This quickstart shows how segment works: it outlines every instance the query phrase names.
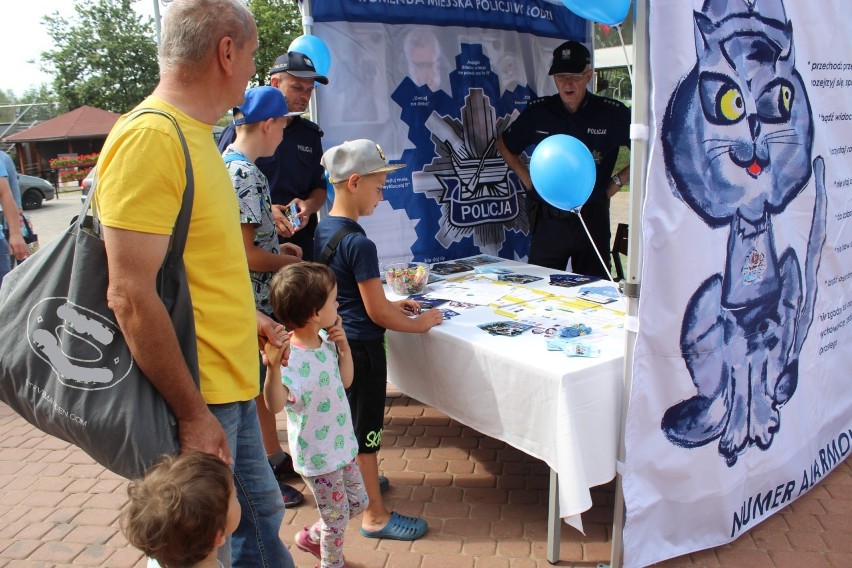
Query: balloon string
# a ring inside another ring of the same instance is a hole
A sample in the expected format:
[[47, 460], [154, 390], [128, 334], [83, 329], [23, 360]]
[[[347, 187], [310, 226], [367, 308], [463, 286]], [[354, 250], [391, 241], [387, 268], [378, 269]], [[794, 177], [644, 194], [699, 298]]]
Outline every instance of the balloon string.
[[619, 25], [614, 26], [618, 33], [625, 56], [626, 65], [630, 81], [632, 86], [634, 83], [633, 79], [632, 66], [628, 54], [622, 32], [622, 24], [617, 24]]
[[602, 257], [590, 233], [580, 212], [580, 208], [577, 208], [570, 211], [576, 214], [588, 237], [590, 243], [606, 273], [610, 279], [611, 283], [616, 284], [612, 275], [609, 267]]

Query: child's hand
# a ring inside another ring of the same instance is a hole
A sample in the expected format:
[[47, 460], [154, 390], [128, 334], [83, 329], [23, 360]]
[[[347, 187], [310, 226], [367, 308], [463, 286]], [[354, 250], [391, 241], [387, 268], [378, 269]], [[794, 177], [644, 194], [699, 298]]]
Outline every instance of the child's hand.
[[349, 348], [348, 340], [345, 334], [345, 332], [342, 326], [342, 319], [339, 314], [334, 324], [326, 329], [328, 340], [334, 342], [337, 347], [338, 353], [341, 354], [348, 352]]
[[280, 360], [282, 365], [286, 366], [288, 361], [290, 352], [289, 343], [290, 334], [283, 325], [275, 321], [261, 312], [256, 310], [258, 344], [262, 357], [264, 365], [269, 365], [269, 360], [265, 352], [265, 347], [266, 343], [271, 342], [283, 350]]
[[296, 198], [287, 206], [290, 207], [294, 202], [298, 210], [297, 218], [300, 220], [299, 226], [294, 228], [294, 232], [298, 231], [304, 228], [308, 225], [310, 219], [311, 211], [309, 208], [309, 204], [304, 200]]
[[272, 204], [272, 214], [277, 233], [284, 237], [289, 237], [293, 235], [295, 231], [295, 229], [285, 215], [284, 211], [288, 209], [288, 206], [277, 204]]
[[443, 314], [438, 310], [434, 309], [430, 309], [422, 312], [416, 319], [417, 322], [422, 324], [421, 331], [427, 331], [433, 327], [442, 323], [443, 321]]
[[281, 341], [283, 345], [277, 346], [268, 340], [264, 345], [264, 348], [262, 354], [263, 364], [267, 366], [272, 365], [276, 365], [287, 366], [289, 361], [290, 349], [290, 338], [287, 334]]
[[280, 245], [280, 255], [288, 255], [297, 257], [299, 259], [303, 259], [303, 253], [302, 248], [297, 245], [290, 243], [284, 243]]
[[402, 312], [406, 316], [416, 315], [421, 313], [421, 308], [419, 303], [414, 300], [408, 299], [405, 299], [393, 302]]

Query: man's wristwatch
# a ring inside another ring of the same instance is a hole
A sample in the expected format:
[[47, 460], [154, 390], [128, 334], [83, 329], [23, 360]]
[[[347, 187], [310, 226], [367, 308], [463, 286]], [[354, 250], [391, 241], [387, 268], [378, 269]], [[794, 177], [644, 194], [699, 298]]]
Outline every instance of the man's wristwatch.
[[623, 184], [619, 176], [617, 175], [613, 175], [611, 179], [612, 183], [616, 185], [616, 186], [620, 188], [624, 185]]

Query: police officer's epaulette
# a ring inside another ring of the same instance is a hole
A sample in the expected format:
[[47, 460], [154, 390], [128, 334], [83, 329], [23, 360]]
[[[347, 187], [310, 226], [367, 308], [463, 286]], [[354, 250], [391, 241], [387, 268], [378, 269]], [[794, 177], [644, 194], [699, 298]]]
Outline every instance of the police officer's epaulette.
[[552, 96], [545, 96], [534, 99], [527, 104], [527, 107], [535, 106], [536, 105], [541, 104], [552, 98]]
[[300, 117], [303, 124], [310, 129], [316, 131], [321, 138], [324, 134], [319, 125], [305, 118]]

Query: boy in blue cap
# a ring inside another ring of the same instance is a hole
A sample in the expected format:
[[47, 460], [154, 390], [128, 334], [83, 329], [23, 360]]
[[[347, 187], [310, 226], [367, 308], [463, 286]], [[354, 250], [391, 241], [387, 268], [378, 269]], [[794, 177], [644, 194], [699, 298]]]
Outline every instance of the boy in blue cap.
[[[289, 120], [288, 108], [285, 96], [276, 87], [262, 86], [246, 90], [244, 103], [233, 110], [236, 139], [222, 153], [235, 189], [240, 209], [240, 221], [257, 310], [274, 319], [269, 300], [269, 283], [276, 272], [285, 265], [301, 261], [302, 255], [301, 247], [290, 243], [279, 245], [273, 216], [269, 186], [266, 176], [254, 164], [259, 157], [271, 156], [280, 143]], [[301, 492], [278, 480], [285, 505], [294, 506], [304, 501]], [[263, 397], [261, 383], [261, 394], [256, 398], [257, 413], [268, 412]], [[262, 364], [260, 368], [260, 383], [266, 374]]]

